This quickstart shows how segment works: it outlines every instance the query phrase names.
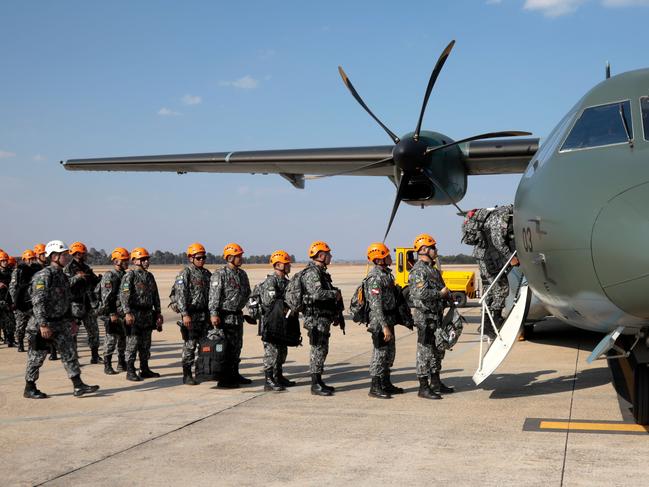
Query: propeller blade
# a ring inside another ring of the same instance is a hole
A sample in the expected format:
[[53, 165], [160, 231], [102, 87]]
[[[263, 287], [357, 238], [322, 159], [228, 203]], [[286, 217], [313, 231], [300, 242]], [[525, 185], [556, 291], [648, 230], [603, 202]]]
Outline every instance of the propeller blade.
[[378, 119], [368, 107], [362, 99], [354, 87], [341, 66], [339, 66], [338, 69], [344, 83], [352, 95], [356, 100], [366, 111], [384, 130], [391, 138], [396, 145], [400, 139]]
[[406, 187], [410, 179], [409, 175], [403, 172], [397, 190], [391, 214], [386, 232], [384, 237], [383, 242], [385, 242], [391, 228], [393, 222], [400, 203], [402, 199]]
[[395, 164], [391, 156], [384, 159], [376, 162], [352, 169], [347, 170], [336, 173], [330, 174], [318, 175], [306, 176], [305, 179], [309, 180], [313, 180], [330, 177], [344, 175], [352, 174], [359, 171], [367, 169], [372, 169], [387, 166]]
[[447, 144], [434, 147], [429, 147], [426, 151], [427, 155], [438, 150], [446, 149], [446, 148], [467, 142], [478, 140], [493, 138], [504, 137], [508, 137], [523, 136], [532, 135], [528, 132], [518, 131], [504, 131], [502, 132], [494, 132], [481, 134], [449, 143]]
[[458, 211], [458, 216], [465, 216], [467, 212], [463, 211], [457, 204], [456, 202], [449, 194], [445, 189], [431, 173], [427, 170], [423, 172], [433, 184], [436, 187], [448, 198], [451, 203]]
[[422, 123], [425, 111], [430, 95], [438, 77], [456, 41], [452, 40], [444, 50], [440, 56], [431, 74], [424, 98], [419, 118], [414, 135], [416, 141], [419, 137]]

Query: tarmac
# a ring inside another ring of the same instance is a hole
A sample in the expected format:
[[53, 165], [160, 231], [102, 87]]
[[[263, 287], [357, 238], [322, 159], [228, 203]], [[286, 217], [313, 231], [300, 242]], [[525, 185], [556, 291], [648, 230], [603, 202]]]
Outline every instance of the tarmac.
[[[193, 387], [181, 385], [180, 349], [181, 340], [175, 316], [165, 305], [176, 269], [153, 267], [163, 299], [165, 330], [154, 334], [151, 367], [163, 376], [138, 383], [126, 382], [124, 375], [104, 376], [102, 365], [91, 365], [84, 335], [79, 337], [83, 381], [101, 385], [99, 393], [76, 399], [60, 362], [46, 361], [37, 386], [52, 397], [37, 401], [22, 398], [26, 354], [0, 347], [0, 444], [3, 466], [0, 485], [108, 485], [378, 485], [493, 485], [542, 486], [645, 485], [649, 476], [649, 432], [633, 424], [629, 404], [615, 394], [605, 360], [587, 364], [585, 359], [600, 337], [549, 319], [537, 325], [533, 339], [517, 343], [499, 370], [477, 388], [471, 379], [478, 362], [480, 309], [474, 301], [462, 311], [469, 321], [459, 343], [445, 356], [442, 379], [457, 390], [437, 402], [418, 398], [414, 366], [417, 335], [405, 328], [397, 327], [397, 355], [391, 379], [407, 392], [388, 400], [368, 398], [371, 339], [365, 328], [348, 320], [346, 336], [334, 327], [324, 378], [337, 389], [334, 397], [311, 396], [309, 387], [308, 346], [290, 348], [285, 373], [300, 384], [282, 393], [263, 392], [262, 345], [254, 326], [246, 325], [241, 372], [254, 380], [253, 385], [234, 390], [215, 389], [212, 381]], [[332, 266], [330, 270], [347, 301], [365, 273], [365, 266]], [[251, 282], [259, 282], [268, 270], [263, 267], [249, 267]]]

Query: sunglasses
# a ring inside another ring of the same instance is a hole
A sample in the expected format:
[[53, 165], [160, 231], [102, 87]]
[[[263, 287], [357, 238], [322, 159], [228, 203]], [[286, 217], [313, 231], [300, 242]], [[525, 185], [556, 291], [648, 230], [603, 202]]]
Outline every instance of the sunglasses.
[[206, 256], [194, 256], [193, 258], [196, 260], [202, 261], [206, 260]]
[[145, 257], [138, 259], [143, 262], [147, 262], [151, 259], [148, 257]]

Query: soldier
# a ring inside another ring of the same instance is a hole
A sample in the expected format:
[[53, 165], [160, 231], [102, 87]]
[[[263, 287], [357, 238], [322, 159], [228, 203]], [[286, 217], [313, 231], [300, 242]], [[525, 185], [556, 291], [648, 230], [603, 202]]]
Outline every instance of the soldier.
[[12, 273], [9, 291], [13, 302], [16, 308], [15, 310], [16, 324], [15, 336], [18, 347], [18, 352], [25, 352], [24, 343], [25, 332], [28, 322], [32, 315], [32, 308], [31, 299], [29, 295], [29, 288], [33, 275], [43, 268], [37, 263], [36, 254], [30, 249], [26, 249], [22, 255], [22, 261]]
[[[158, 289], [154, 276], [148, 270], [150, 262], [150, 256], [147, 250], [143, 248], [136, 248], [131, 251], [131, 261], [135, 268], [125, 273], [120, 285], [120, 302], [122, 311], [125, 315], [127, 373], [126, 378], [130, 381], [140, 381], [144, 378], [153, 378], [160, 377], [159, 373], [153, 372], [149, 367], [148, 363], [150, 356], [152, 330], [162, 331], [163, 320]], [[140, 360], [140, 375], [138, 375], [135, 366], [136, 356], [139, 352]]]
[[342, 301], [342, 296], [339, 290], [332, 285], [331, 277], [326, 270], [332, 259], [331, 250], [327, 243], [320, 241], [316, 241], [311, 244], [308, 253], [311, 261], [300, 276], [301, 284], [304, 290], [306, 306], [304, 310], [304, 328], [308, 331], [310, 344], [311, 394], [322, 396], [330, 396], [335, 392], [335, 388], [324, 383], [322, 377], [325, 362], [328, 352], [331, 324], [339, 325], [338, 319]]
[[33, 399], [42, 399], [48, 396], [36, 388], [39, 372], [49, 349], [47, 341], [54, 341], [61, 354], [62, 363], [73, 384], [73, 395], [77, 397], [97, 391], [100, 387], [96, 385], [89, 386], [81, 381], [80, 368], [73, 337], [79, 329], [71, 314], [71, 295], [69, 279], [63, 270], [69, 258], [68, 247], [61, 241], [55, 240], [46, 244], [46, 254], [50, 261], [50, 265], [36, 274], [32, 279], [31, 292], [34, 316], [30, 319], [27, 329], [29, 337], [29, 346], [25, 380], [26, 384], [23, 397]]
[[[34, 246], [33, 250], [36, 255], [37, 260], [34, 267], [35, 271], [41, 270], [48, 266], [48, 261], [45, 250], [46, 248], [45, 244], [39, 243]], [[51, 342], [51, 348], [50, 352], [49, 360], [58, 360], [56, 348], [53, 342]]]
[[0, 327], [3, 333], [3, 340], [9, 348], [14, 346], [14, 341], [15, 319], [13, 311], [14, 307], [9, 290], [12, 274], [12, 269], [10, 263], [10, 257], [5, 251], [0, 251]]
[[[98, 308], [99, 319], [104, 323], [105, 329], [104, 356], [104, 374], [113, 375], [128, 369], [125, 358], [126, 338], [124, 326], [124, 315], [122, 311], [119, 296], [121, 282], [129, 265], [129, 253], [125, 248], [117, 247], [111, 253], [113, 268], [102, 275], [100, 283], [100, 300]], [[112, 356], [117, 348], [118, 355], [117, 372], [112, 368]]]
[[244, 250], [237, 243], [229, 243], [224, 247], [223, 256], [227, 262], [226, 266], [216, 271], [211, 277], [209, 295], [209, 303], [210, 319], [213, 326], [221, 328], [224, 332], [226, 340], [228, 370], [219, 382], [217, 387], [226, 388], [234, 388], [252, 383], [252, 381], [240, 375], [239, 370], [240, 356], [243, 343], [243, 315], [242, 310], [246, 304], [251, 292], [248, 276], [241, 268]]
[[369, 396], [379, 398], [390, 398], [392, 394], [403, 394], [403, 389], [392, 385], [390, 379], [390, 369], [394, 362], [396, 350], [395, 344], [394, 329], [398, 319], [398, 309], [394, 279], [390, 267], [392, 260], [389, 248], [382, 243], [372, 243], [367, 250], [367, 259], [374, 264], [364, 282], [364, 294], [369, 310], [369, 319], [368, 330], [372, 335], [373, 351], [369, 370], [372, 381]]
[[416, 366], [417, 374], [420, 385], [418, 396], [427, 399], [441, 399], [441, 393], [452, 393], [454, 388], [448, 387], [441, 382], [440, 375], [444, 351], [436, 348], [435, 341], [435, 329], [441, 324], [443, 315], [444, 301], [450, 299], [450, 290], [445, 286], [440, 271], [434, 266], [437, 255], [436, 240], [428, 234], [421, 234], [415, 238], [413, 246], [418, 255], [418, 259], [409, 274], [409, 295], [414, 310], [413, 317], [418, 332]]
[[[260, 285], [260, 295], [262, 310], [270, 310], [277, 299], [284, 299], [285, 290], [289, 282], [288, 276], [291, 270], [291, 260], [289, 254], [281, 249], [272, 253], [270, 260], [274, 272], [268, 276]], [[287, 379], [283, 376], [283, 365], [287, 359], [288, 346], [275, 344], [263, 341], [264, 355], [263, 364], [265, 375], [264, 391], [283, 391], [287, 387], [295, 386], [295, 382]], [[262, 328], [265, 317], [262, 313]]]
[[66, 266], [65, 271], [70, 280], [72, 295], [72, 315], [80, 322], [84, 325], [87, 333], [88, 345], [91, 350], [91, 364], [101, 363], [102, 359], [99, 355], [99, 347], [100, 343], [97, 319], [93, 306], [96, 302], [97, 298], [94, 294], [95, 288], [100, 279], [85, 261], [87, 257], [87, 248], [82, 242], [74, 242], [70, 247], [70, 252], [74, 259]]
[[211, 273], [204, 266], [206, 258], [206, 249], [201, 243], [194, 243], [189, 245], [186, 252], [189, 263], [176, 278], [174, 288], [178, 310], [182, 318], [182, 326], [183, 346], [181, 359], [183, 371], [183, 384], [192, 385], [198, 385], [192, 375], [192, 368], [194, 364], [197, 350], [201, 339], [207, 336], [208, 329], [210, 326], [208, 305]]

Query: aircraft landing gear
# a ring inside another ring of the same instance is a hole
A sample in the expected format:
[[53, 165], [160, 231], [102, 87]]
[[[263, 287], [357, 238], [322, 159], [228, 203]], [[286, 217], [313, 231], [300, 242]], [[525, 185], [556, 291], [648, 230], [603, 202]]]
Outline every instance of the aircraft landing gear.
[[638, 364], [635, 368], [635, 382], [633, 402], [633, 413], [636, 424], [645, 425], [649, 424], [649, 364]]

